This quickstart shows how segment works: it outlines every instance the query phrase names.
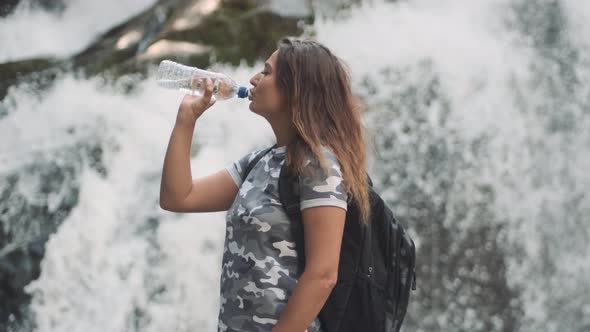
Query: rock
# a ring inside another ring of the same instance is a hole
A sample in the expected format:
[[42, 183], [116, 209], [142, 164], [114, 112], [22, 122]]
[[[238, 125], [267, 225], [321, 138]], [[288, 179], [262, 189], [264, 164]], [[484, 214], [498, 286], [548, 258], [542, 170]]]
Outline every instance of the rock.
[[[4, 98], [9, 88], [21, 82], [28, 82], [33, 89], [42, 89], [51, 85], [58, 73], [64, 70], [63, 62], [59, 60], [51, 58], [37, 58], [4, 63], [0, 64], [0, 77], [3, 77], [0, 81], [0, 101]], [[6, 111], [0, 110], [0, 118], [4, 116]]]
[[19, 2], [19, 0], [4, 0], [0, 6], [0, 17], [5, 17], [9, 15], [14, 11], [17, 6]]
[[258, 59], [264, 59], [274, 51], [279, 38], [288, 35], [297, 35], [303, 33], [301, 23], [309, 23], [312, 17], [284, 17], [274, 12], [268, 1], [210, 1], [177, 0], [173, 1], [160, 1], [144, 12], [107, 32], [95, 43], [72, 59], [74, 67], [83, 69], [89, 76], [107, 72], [116, 77], [129, 73], [145, 73], [147, 65], [159, 63], [162, 59], [170, 59], [192, 65], [206, 68], [214, 61], [238, 65], [243, 58], [251, 65]]
[[19, 0], [3, 0], [0, 6], [0, 17], [5, 17], [10, 15], [18, 8], [33, 10], [40, 8], [49, 11], [62, 12], [66, 7], [64, 0], [29, 0], [23, 3]]
[[2, 323], [8, 320], [10, 315], [13, 315], [12, 319], [20, 319], [25, 315], [26, 305], [29, 301], [29, 296], [23, 292], [24, 287], [31, 281], [39, 277], [40, 273], [40, 263], [44, 255], [44, 245], [48, 238], [44, 237], [32, 242], [26, 243], [19, 247], [4, 253], [0, 253], [0, 296], [3, 300], [0, 303], [0, 327], [2, 327]]

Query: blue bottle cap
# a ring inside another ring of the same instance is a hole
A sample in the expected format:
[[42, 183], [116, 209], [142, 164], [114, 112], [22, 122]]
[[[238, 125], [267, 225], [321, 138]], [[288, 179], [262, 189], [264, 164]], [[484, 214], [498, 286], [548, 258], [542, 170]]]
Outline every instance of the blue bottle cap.
[[248, 94], [249, 92], [247, 88], [242, 86], [242, 87], [239, 88], [238, 93], [238, 97], [240, 98], [244, 98], [248, 97]]

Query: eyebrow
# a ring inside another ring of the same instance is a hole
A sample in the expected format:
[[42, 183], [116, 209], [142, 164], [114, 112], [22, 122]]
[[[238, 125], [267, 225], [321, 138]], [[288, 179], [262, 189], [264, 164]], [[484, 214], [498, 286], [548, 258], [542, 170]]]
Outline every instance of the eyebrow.
[[265, 68], [267, 66], [272, 69], [272, 66], [267, 62], [265, 62]]

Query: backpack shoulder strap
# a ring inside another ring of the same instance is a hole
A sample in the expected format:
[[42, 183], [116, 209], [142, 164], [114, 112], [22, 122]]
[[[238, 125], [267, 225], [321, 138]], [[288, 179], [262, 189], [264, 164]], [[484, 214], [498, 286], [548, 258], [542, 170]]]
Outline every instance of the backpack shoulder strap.
[[264, 155], [266, 155], [269, 151], [275, 147], [276, 147], [276, 144], [274, 144], [274, 145], [268, 148], [257, 154], [255, 158], [250, 162], [248, 164], [245, 170], [244, 177], [243, 175], [243, 180], [245, 180], [252, 169]]
[[299, 177], [293, 173], [287, 165], [283, 164], [280, 171], [278, 189], [281, 202], [287, 214], [291, 220], [297, 220], [301, 218], [300, 208], [299, 191]]
[[278, 184], [278, 189], [280, 201], [283, 206], [290, 221], [294, 232], [295, 244], [295, 249], [297, 253], [300, 266], [305, 267], [305, 259], [304, 242], [302, 218], [300, 208], [299, 183], [299, 176], [295, 175], [289, 167], [285, 164], [282, 165], [280, 172]]
[[[302, 218], [300, 208], [299, 183], [299, 177], [295, 175], [286, 164], [283, 164], [280, 172], [278, 185], [279, 197], [288, 217], [292, 223], [298, 223], [302, 225]], [[370, 250], [372, 241], [370, 231], [370, 224], [366, 227], [363, 227], [363, 246], [366, 248], [362, 251], [364, 257], [363, 262], [372, 266], [372, 257], [370, 257]], [[299, 231], [295, 233], [296, 248], [300, 262], [304, 267], [305, 261], [304, 249], [302, 226]], [[368, 180], [368, 184], [371, 188], [374, 184], [368, 173], [366, 173]]]

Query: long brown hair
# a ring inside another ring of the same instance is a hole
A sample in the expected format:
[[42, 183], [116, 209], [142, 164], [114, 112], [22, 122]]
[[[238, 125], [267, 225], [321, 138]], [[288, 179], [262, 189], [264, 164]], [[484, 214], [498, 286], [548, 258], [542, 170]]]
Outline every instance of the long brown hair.
[[321, 167], [328, 173], [326, 162], [321, 151], [322, 145], [332, 150], [340, 163], [345, 186], [350, 202], [355, 203], [359, 210], [361, 223], [367, 223], [370, 215], [370, 208], [366, 170], [366, 148], [360, 112], [361, 102], [352, 95], [348, 70], [344, 62], [336, 56], [325, 46], [313, 40], [307, 39], [301, 40], [289, 38], [284, 38], [279, 41], [276, 67], [278, 88], [284, 98], [286, 110], [291, 113], [292, 122], [296, 130], [296, 136], [287, 146], [286, 164], [297, 174], [301, 174], [304, 168], [305, 156], [310, 154], [319, 160]]

